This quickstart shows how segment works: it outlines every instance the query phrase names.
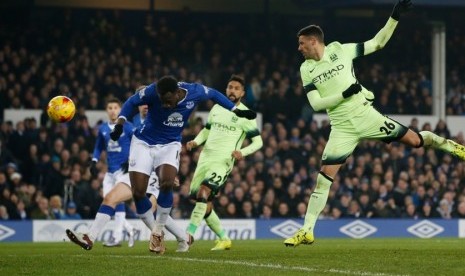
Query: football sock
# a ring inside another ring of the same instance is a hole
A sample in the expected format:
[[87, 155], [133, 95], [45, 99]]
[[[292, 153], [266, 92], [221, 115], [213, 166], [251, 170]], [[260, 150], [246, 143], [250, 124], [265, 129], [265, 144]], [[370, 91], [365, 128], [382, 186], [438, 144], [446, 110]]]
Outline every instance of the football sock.
[[155, 227], [152, 232], [156, 234], [160, 235], [162, 231], [166, 224], [166, 222], [170, 214], [173, 202], [173, 195], [172, 191], [167, 191], [169, 192], [164, 191], [160, 191], [157, 201], [158, 204], [157, 209], [156, 220]]
[[176, 237], [177, 241], [182, 241], [187, 239], [185, 231], [179, 227], [171, 216], [168, 216], [166, 223], [166, 229]]
[[314, 227], [319, 215], [324, 208], [326, 204], [331, 184], [333, 180], [328, 176], [320, 172], [318, 175], [317, 180], [316, 187], [311, 196], [309, 201], [305, 218], [304, 226], [301, 228], [310, 233], [313, 233]]
[[207, 203], [201, 202], [196, 202], [195, 206], [192, 212], [189, 225], [187, 229], [187, 231], [190, 235], [194, 236], [195, 233], [198, 227], [202, 221], [205, 215], [207, 208]]
[[126, 216], [125, 210], [124, 203], [119, 203], [121, 204], [116, 205], [115, 212], [115, 227], [113, 235], [115, 242], [119, 242], [122, 240], [123, 236], [123, 229], [125, 218], [125, 214]]
[[222, 228], [220, 220], [218, 216], [214, 210], [211, 211], [211, 212], [205, 219], [208, 226], [221, 240], [229, 239], [230, 238], [226, 235], [226, 231]]
[[154, 230], [155, 222], [154, 217], [151, 209], [152, 205], [149, 199], [150, 198], [145, 197], [140, 200], [135, 202], [137, 214], [139, 218], [141, 218], [144, 223], [150, 230]]
[[115, 213], [115, 209], [107, 205], [102, 204], [99, 209], [93, 222], [90, 228], [88, 236], [93, 241], [97, 238], [101, 230], [111, 218]]
[[423, 140], [423, 145], [427, 147], [431, 147], [432, 148], [441, 150], [446, 152], [451, 153], [455, 150], [455, 142], [451, 140], [439, 136], [429, 131], [421, 131], [420, 134], [422, 136]]

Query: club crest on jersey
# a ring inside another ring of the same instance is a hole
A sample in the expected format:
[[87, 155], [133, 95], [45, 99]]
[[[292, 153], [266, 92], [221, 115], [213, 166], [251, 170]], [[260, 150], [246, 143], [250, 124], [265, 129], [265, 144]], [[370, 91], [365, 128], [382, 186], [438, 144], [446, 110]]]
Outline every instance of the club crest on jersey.
[[172, 127], [183, 127], [184, 124], [183, 117], [180, 113], [176, 112], [171, 114], [170, 114], [168, 118], [163, 123], [164, 125]]
[[338, 59], [337, 55], [333, 53], [334, 54], [330, 54], [330, 56], [329, 56], [331, 61], [333, 62], [337, 60], [338, 60]]
[[186, 104], [186, 108], [188, 109], [192, 109], [194, 106], [194, 102], [192, 101], [188, 101]]
[[237, 116], [233, 116], [231, 119], [231, 120], [233, 123], [237, 123], [238, 119], [238, 117]]

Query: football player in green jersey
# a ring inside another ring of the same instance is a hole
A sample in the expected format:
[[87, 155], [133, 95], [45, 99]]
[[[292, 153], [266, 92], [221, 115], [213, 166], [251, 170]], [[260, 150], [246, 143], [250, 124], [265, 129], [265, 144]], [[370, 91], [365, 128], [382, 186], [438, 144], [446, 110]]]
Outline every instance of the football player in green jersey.
[[[222, 227], [218, 216], [212, 208], [212, 200], [226, 180], [234, 165], [234, 160], [241, 160], [246, 156], [251, 154], [258, 150], [262, 147], [263, 142], [258, 129], [256, 120], [250, 120], [238, 117], [234, 114], [219, 105], [215, 105], [210, 111], [206, 125], [193, 140], [186, 144], [187, 151], [205, 143], [202, 151], [191, 183], [190, 192], [192, 197], [196, 199], [196, 203], [191, 215], [190, 222], [187, 229], [188, 234], [194, 235], [202, 220], [205, 219], [207, 224], [218, 237], [216, 245], [212, 250], [226, 250], [231, 248], [231, 241]], [[249, 109], [240, 102], [245, 93], [244, 88], [244, 79], [234, 74], [229, 80], [226, 91], [226, 96], [241, 109]], [[247, 147], [241, 148], [243, 142], [246, 137], [251, 139], [251, 143]]]
[[465, 161], [465, 147], [428, 131], [416, 132], [381, 114], [372, 107], [373, 94], [358, 83], [353, 71], [353, 59], [370, 54], [384, 47], [392, 35], [399, 21], [401, 14], [407, 11], [411, 6], [411, 0], [399, 0], [395, 5], [392, 13], [385, 26], [371, 39], [365, 42], [342, 44], [336, 41], [325, 46], [323, 31], [319, 26], [311, 25], [300, 30], [297, 35], [299, 44], [298, 49], [305, 59], [300, 68], [302, 82], [311, 106], [317, 111], [326, 109], [331, 122], [332, 129], [322, 156], [322, 166], [317, 178], [317, 182], [308, 204], [304, 225], [291, 237], [283, 241], [286, 246], [297, 246], [301, 244], [310, 244], [314, 242], [314, 229], [317, 218], [325, 206], [333, 179], [342, 165], [351, 154], [359, 142], [364, 139], [371, 139], [380, 140], [385, 142], [398, 141], [412, 147], [429, 147], [447, 152]]

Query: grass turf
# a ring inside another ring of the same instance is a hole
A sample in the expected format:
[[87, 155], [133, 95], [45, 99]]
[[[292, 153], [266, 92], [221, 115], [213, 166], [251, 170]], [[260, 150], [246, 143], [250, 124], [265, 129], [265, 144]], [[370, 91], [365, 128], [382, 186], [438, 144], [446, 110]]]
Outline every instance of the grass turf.
[[105, 248], [98, 242], [91, 251], [86, 251], [69, 242], [57, 243], [0, 243], [0, 275], [17, 275], [21, 274], [36, 275], [181, 275], [268, 275], [272, 273], [283, 275], [375, 275], [383, 276], [394, 275], [465, 275], [465, 239], [406, 239], [365, 239], [361, 240], [345, 239], [318, 239], [314, 245], [302, 245], [296, 248], [285, 247], [280, 240], [233, 241], [233, 247], [230, 251], [214, 252], [209, 249], [214, 245], [212, 241], [196, 241], [188, 253], [175, 253], [176, 242], [167, 242], [168, 251], [161, 256], [148, 252], [148, 242], [138, 242], [134, 248], [128, 248], [126, 244], [119, 248]]

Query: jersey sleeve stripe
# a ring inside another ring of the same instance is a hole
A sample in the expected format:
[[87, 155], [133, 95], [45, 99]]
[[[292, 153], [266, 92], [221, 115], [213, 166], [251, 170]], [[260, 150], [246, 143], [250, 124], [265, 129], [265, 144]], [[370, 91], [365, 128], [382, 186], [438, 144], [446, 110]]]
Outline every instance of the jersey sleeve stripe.
[[260, 134], [259, 130], [258, 129], [254, 129], [256, 130], [248, 131], [246, 133], [246, 137], [248, 138], [252, 138], [256, 136], [259, 136]]
[[364, 55], [364, 49], [365, 51], [364, 43], [357, 43], [356, 48], [356, 57], [359, 57]]
[[209, 130], [211, 129], [211, 124], [207, 122], [205, 128]]

